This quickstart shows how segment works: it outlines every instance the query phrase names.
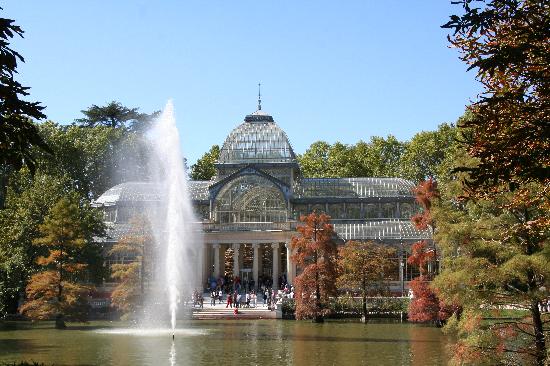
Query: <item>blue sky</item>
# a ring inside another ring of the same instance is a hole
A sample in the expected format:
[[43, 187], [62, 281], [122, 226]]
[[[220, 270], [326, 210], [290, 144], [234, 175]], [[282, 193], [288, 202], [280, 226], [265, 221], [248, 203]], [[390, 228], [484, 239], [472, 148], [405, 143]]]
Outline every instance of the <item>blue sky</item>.
[[14, 46], [27, 60], [19, 69], [19, 81], [31, 88], [31, 99], [41, 101], [45, 105], [48, 118], [61, 123], [69, 123], [81, 116], [80, 111], [94, 103], [100, 105], [116, 100], [145, 112], [161, 109], [169, 98], [173, 99], [185, 153], [191, 164], [214, 144], [222, 144], [227, 134], [256, 108], [257, 83], [262, 82], [263, 107], [287, 133], [296, 153], [302, 153], [314, 141], [354, 143], [361, 139], [392, 134], [401, 139], [408, 139], [421, 130], [434, 130], [441, 122], [454, 122], [480, 89], [472, 72], [466, 72], [466, 65], [459, 61], [457, 51], [448, 48], [447, 31], [440, 28], [450, 15], [461, 10], [447, 0], [404, 1], [343, 0], [339, 1], [239, 0], [186, 1], [106, 0], [82, 1], [4, 0], [2, 16], [14, 19], [26, 31], [25, 39], [14, 42]]

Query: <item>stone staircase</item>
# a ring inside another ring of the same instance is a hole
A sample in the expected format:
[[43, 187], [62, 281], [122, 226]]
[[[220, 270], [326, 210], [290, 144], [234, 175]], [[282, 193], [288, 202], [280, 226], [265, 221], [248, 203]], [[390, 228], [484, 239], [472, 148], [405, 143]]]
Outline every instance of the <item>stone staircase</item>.
[[226, 308], [224, 304], [216, 304], [215, 306], [205, 303], [202, 309], [198, 308], [193, 308], [192, 315], [192, 319], [199, 320], [213, 320], [226, 319], [230, 320], [239, 319], [275, 319], [280, 318], [281, 311], [271, 311], [262, 305], [259, 305], [255, 308], [238, 307], [238, 314], [234, 314], [234, 308]]

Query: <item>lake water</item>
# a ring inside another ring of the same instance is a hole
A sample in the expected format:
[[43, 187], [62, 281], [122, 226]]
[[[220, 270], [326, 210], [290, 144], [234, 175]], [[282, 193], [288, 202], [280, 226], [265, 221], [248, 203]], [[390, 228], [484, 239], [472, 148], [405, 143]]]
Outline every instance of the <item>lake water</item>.
[[83, 326], [72, 325], [66, 330], [51, 329], [52, 323], [43, 323], [33, 326], [27, 323], [7, 323], [0, 331], [0, 362], [35, 361], [57, 366], [66, 365], [203, 365], [216, 366], [239, 365], [417, 365], [445, 365], [448, 358], [447, 344], [451, 341], [437, 328], [405, 323], [370, 323], [366, 325], [356, 322], [343, 322], [329, 321], [322, 324], [308, 322], [261, 320], [229, 321], [194, 321], [177, 324], [180, 328], [173, 343], [171, 333], [164, 330], [141, 332], [125, 328], [119, 323], [103, 323], [93, 322]]

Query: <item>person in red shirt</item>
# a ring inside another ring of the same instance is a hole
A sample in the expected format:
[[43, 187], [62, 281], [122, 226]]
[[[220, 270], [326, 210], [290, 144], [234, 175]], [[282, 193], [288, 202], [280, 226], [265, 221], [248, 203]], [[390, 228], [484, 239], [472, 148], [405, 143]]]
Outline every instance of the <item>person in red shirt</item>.
[[232, 304], [232, 297], [230, 293], [227, 297], [226, 309], [228, 306], [232, 308], [233, 307]]

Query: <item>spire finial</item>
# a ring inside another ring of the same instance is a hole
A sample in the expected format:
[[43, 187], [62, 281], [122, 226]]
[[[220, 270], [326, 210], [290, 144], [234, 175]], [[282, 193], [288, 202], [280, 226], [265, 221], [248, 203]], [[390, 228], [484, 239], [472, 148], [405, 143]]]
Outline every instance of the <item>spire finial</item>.
[[261, 83], [258, 83], [258, 110], [261, 110]]

